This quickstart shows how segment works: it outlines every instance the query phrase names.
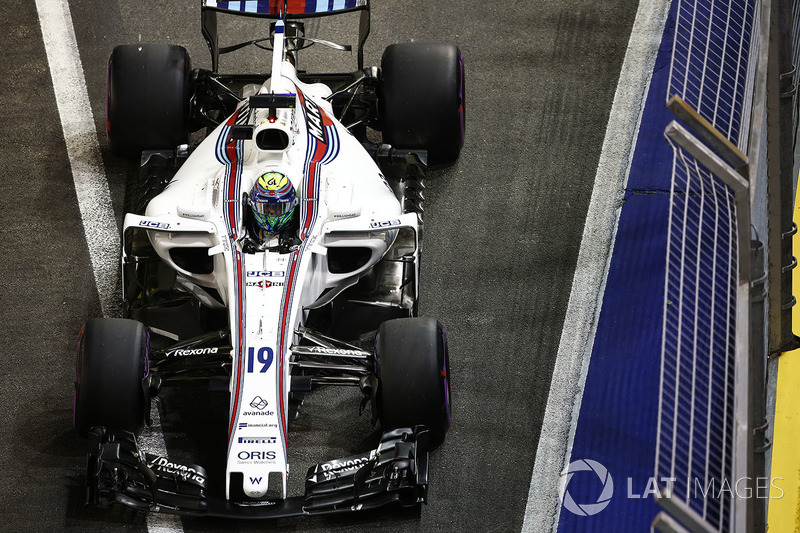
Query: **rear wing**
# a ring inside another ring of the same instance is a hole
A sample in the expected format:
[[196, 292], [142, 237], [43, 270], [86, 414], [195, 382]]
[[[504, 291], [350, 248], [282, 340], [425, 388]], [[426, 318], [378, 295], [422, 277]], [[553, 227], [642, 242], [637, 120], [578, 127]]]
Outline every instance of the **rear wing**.
[[201, 18], [202, 32], [211, 54], [213, 72], [218, 72], [220, 49], [218, 44], [217, 23], [217, 12], [237, 15], [270, 19], [282, 19], [286, 20], [318, 17], [357, 11], [361, 12], [359, 28], [359, 40], [357, 49], [358, 69], [363, 69], [363, 47], [370, 30], [370, 11], [369, 0], [201, 0]]
[[[368, 7], [368, 0], [286, 0], [285, 5], [288, 17], [307, 16], [316, 16], [354, 10]], [[271, 16], [275, 19], [279, 17], [284, 7], [284, 0], [201, 0], [204, 8], [227, 12], [258, 16]]]

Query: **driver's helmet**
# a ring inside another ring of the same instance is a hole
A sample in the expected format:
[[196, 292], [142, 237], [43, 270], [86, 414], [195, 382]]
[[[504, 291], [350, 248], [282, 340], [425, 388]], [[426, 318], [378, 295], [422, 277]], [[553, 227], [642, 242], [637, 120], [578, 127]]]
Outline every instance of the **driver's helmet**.
[[281, 231], [289, 222], [297, 205], [295, 190], [287, 176], [279, 171], [268, 171], [257, 179], [250, 193], [249, 202], [255, 221], [261, 228], [268, 232], [275, 233]]

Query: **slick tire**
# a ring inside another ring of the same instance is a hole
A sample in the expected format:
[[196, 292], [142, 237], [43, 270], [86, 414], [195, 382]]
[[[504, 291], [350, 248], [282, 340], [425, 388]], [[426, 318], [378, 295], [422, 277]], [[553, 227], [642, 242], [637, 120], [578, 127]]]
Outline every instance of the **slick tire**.
[[80, 335], [77, 357], [74, 405], [74, 426], [83, 437], [92, 426], [104, 426], [109, 430], [124, 430], [139, 435], [143, 429], [149, 402], [142, 383], [147, 371], [148, 338], [143, 324], [134, 320], [102, 318], [89, 320]]
[[384, 322], [379, 329], [376, 345], [376, 369], [378, 380], [378, 388], [376, 396], [376, 406], [383, 431], [423, 424], [428, 427], [431, 447], [436, 447], [442, 442], [450, 426], [450, 411], [451, 386], [447, 342], [443, 328], [437, 320], [429, 318], [402, 318]]
[[107, 134], [112, 154], [123, 157], [138, 157], [143, 150], [170, 149], [189, 142], [189, 85], [191, 66], [189, 55], [183, 47], [164, 44], [142, 44], [138, 45], [123, 45], [115, 47], [108, 61], [107, 106]]
[[381, 65], [381, 89], [379, 93], [379, 112], [384, 142], [398, 149], [427, 150], [429, 163], [433, 165], [450, 163], [457, 159], [464, 142], [465, 110], [465, 95], [463, 58], [460, 49], [453, 45], [438, 43], [414, 43], [391, 44], [383, 54]]

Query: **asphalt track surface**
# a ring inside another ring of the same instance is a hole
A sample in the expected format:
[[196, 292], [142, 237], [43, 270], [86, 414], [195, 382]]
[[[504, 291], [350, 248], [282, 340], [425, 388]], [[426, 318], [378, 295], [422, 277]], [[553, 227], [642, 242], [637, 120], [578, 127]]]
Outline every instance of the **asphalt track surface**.
[[[395, 531], [520, 531], [538, 439], [591, 190], [609, 112], [637, 2], [579, 0], [487, 3], [479, 0], [423, 2], [415, 0], [395, 3], [375, 1], [365, 64], [378, 64], [385, 45], [411, 40], [452, 42], [462, 47], [467, 71], [467, 140], [458, 163], [431, 174], [427, 183], [421, 315], [438, 317], [447, 328], [452, 356], [454, 424], [444, 445], [432, 454], [429, 503], [418, 516], [400, 513], [289, 519], [260, 523], [189, 518], [172, 522], [185, 531], [228, 530], [366, 531], [384, 527]], [[2, 237], [0, 315], [4, 330], [0, 372], [0, 526], [5, 531], [151, 531], [157, 528], [144, 515], [124, 509], [84, 507], [84, 442], [71, 430], [74, 348], [81, 323], [102, 314], [34, 2], [4, 2], [0, 5], [3, 119], [0, 123], [0, 233]], [[199, 31], [199, 1], [70, 0], [69, 4], [115, 214], [121, 223], [123, 180], [135, 167], [110, 155], [104, 135], [106, 59], [115, 44], [138, 42], [168, 42], [187, 46], [196, 66], [208, 66], [208, 55]], [[328, 388], [307, 402], [302, 418], [290, 431], [294, 480], [313, 462], [366, 450], [372, 433], [367, 416], [358, 417], [358, 393]], [[198, 389], [166, 398], [162, 411], [167, 447], [172, 457], [204, 464], [223, 440], [218, 401]], [[339, 40], [334, 28], [320, 28], [319, 37]]]

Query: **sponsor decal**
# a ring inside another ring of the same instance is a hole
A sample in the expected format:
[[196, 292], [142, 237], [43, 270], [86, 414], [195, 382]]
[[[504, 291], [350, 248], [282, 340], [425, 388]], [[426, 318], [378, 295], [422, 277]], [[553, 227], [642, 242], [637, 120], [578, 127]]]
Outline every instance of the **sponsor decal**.
[[264, 288], [277, 287], [281, 287], [285, 285], [282, 281], [278, 282], [275, 282], [267, 280], [261, 280], [259, 281], [249, 281], [245, 284], [250, 287], [259, 287]]
[[202, 485], [205, 485], [206, 481], [204, 475], [199, 472], [194, 468], [180, 464], [171, 462], [165, 457], [159, 456], [153, 460], [151, 464], [148, 465], [149, 468], [159, 473], [179, 476], [185, 481], [190, 480]]
[[[244, 411], [240, 414], [247, 416], [274, 416], [276, 412], [269, 410], [265, 410], [263, 411]], [[250, 424], [250, 427], [256, 427], [254, 424]]]
[[276, 460], [276, 455], [275, 451], [253, 451], [243, 450], [238, 452], [237, 456], [240, 462], [268, 463], [272, 463]]
[[276, 277], [283, 278], [285, 275], [285, 271], [247, 271], [246, 276], [249, 277]]
[[277, 441], [276, 437], [272, 436], [270, 437], [239, 437], [237, 441], [241, 444], [275, 444]]
[[[274, 416], [275, 412], [270, 410], [266, 410], [267, 405], [268, 407], [268, 402], [259, 396], [257, 396], [251, 401], [250, 406], [259, 410], [255, 411], [245, 411], [241, 413], [242, 415], [259, 416]], [[260, 427], [260, 425], [250, 423], [248, 427]]]
[[268, 406], [268, 402], [259, 396], [257, 396], [251, 401], [250, 406], [259, 410], [263, 410]]
[[325, 143], [324, 131], [321, 113], [320, 112], [316, 104], [308, 98], [304, 98], [308, 130], [309, 134], [315, 138], [320, 142]]
[[254, 347], [248, 347], [247, 369], [247, 373], [252, 373], [256, 372], [255, 368], [256, 364], [256, 360], [261, 366], [257, 373], [266, 373], [273, 361], [274, 355], [272, 348], [266, 347], [262, 347], [256, 352]]
[[257, 423], [249, 422], [239, 422], [239, 429], [248, 428], [277, 428], [279, 424], [272, 422], [274, 423], [267, 423], [261, 422]]
[[375, 457], [375, 451], [373, 450], [370, 454], [360, 457], [339, 461], [333, 461], [321, 464], [319, 467], [318, 472], [322, 473], [326, 480], [332, 479], [346, 472], [356, 470], [362, 467]]
[[318, 346], [310, 347], [309, 346], [309, 350], [319, 354], [340, 355], [348, 355], [359, 356], [363, 355], [363, 352], [356, 350], [334, 348], [330, 348]]
[[373, 222], [370, 224], [370, 228], [380, 228], [396, 226], [401, 224], [401, 221], [398, 219], [393, 219], [395, 220]]
[[138, 223], [140, 227], [152, 228], [161, 229], [168, 229], [171, 225], [168, 223], [158, 222], [154, 221], [142, 220]]
[[233, 502], [235, 506], [246, 507], [251, 507], [270, 506], [278, 504], [276, 501], [266, 500], [262, 500], [260, 501], [253, 501]]
[[215, 347], [208, 348], [186, 349], [178, 349], [172, 350], [165, 352], [166, 357], [170, 357], [174, 356], [176, 357], [183, 356], [204, 355], [208, 355], [215, 354], [219, 352], [219, 348]]

